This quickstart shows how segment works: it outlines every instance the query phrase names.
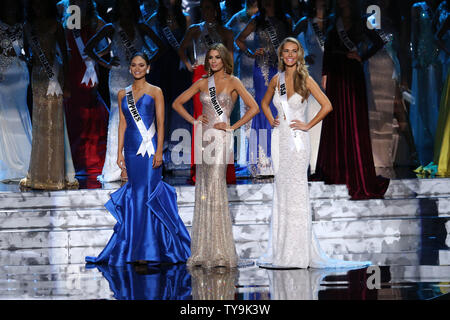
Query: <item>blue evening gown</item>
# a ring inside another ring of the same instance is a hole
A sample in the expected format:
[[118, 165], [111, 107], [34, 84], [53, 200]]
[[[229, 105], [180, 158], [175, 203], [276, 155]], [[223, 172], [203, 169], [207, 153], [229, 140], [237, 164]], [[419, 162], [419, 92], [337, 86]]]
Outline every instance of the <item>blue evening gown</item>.
[[[107, 245], [97, 258], [93, 257], [86, 257], [87, 263], [100, 263], [115, 266], [123, 266], [127, 263], [143, 260], [152, 262], [171, 263], [185, 262], [190, 257], [190, 236], [183, 222], [178, 214], [176, 191], [173, 187], [162, 181], [162, 166], [156, 169], [152, 168], [153, 154], [150, 158], [147, 152], [144, 157], [136, 154], [142, 141], [140, 133], [128, 109], [125, 96], [122, 102], [122, 110], [126, 119], [127, 127], [124, 139], [124, 154], [128, 177], [128, 182], [112, 194], [110, 200], [104, 205], [117, 221], [114, 232]], [[151, 96], [144, 94], [135, 104], [148, 130], [155, 118], [155, 102]], [[155, 150], [157, 145], [157, 133], [152, 140]]]

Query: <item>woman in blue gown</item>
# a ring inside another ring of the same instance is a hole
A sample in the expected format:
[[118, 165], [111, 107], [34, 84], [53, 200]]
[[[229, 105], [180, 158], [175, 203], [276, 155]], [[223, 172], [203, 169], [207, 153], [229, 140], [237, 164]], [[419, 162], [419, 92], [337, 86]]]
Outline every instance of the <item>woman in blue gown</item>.
[[[150, 70], [149, 60], [145, 54], [137, 53], [131, 60], [130, 71], [135, 79], [133, 85], [124, 90], [119, 91], [118, 96], [120, 121], [119, 126], [119, 139], [117, 163], [122, 170], [126, 168], [128, 175], [128, 182], [112, 194], [110, 199], [105, 206], [117, 221], [113, 234], [105, 248], [98, 257], [86, 257], [87, 263], [99, 263], [122, 267], [128, 263], [176, 263], [185, 262], [190, 255], [190, 236], [184, 224], [178, 214], [176, 193], [174, 188], [162, 181], [162, 168], [164, 132], [164, 98], [161, 89], [146, 82], [145, 76]], [[135, 109], [130, 101], [130, 97], [134, 98]]]
[[[246, 56], [255, 59], [253, 70], [253, 83], [256, 102], [260, 105], [271, 79], [278, 71], [277, 67], [278, 61], [276, 50], [283, 39], [292, 34], [292, 20], [284, 13], [282, 1], [270, 0], [258, 0], [258, 13], [253, 16], [247, 25], [235, 39], [235, 43]], [[248, 167], [252, 177], [261, 177], [273, 175], [271, 152], [271, 136], [272, 128], [262, 112], [252, 119], [247, 155]], [[247, 46], [245, 41], [249, 35], [254, 32], [258, 48], [253, 53]], [[274, 115], [278, 114], [275, 107], [271, 102], [270, 107]]]

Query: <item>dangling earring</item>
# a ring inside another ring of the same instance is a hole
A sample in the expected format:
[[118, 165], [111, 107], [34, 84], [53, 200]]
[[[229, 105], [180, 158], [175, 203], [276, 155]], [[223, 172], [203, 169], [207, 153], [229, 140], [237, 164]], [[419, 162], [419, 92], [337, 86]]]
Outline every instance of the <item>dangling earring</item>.
[[146, 72], [148, 75], [150, 72], [149, 68]]
[[129, 70], [129, 73], [132, 74], [132, 72], [133, 71]]

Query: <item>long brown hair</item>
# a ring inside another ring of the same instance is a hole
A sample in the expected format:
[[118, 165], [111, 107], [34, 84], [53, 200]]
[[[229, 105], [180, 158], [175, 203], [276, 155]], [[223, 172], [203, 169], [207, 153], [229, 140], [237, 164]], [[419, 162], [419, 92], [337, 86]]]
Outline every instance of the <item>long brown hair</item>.
[[278, 57], [279, 61], [278, 66], [279, 71], [283, 72], [286, 68], [284, 62], [282, 58], [282, 52], [286, 43], [289, 42], [296, 44], [298, 48], [298, 54], [296, 71], [294, 75], [294, 88], [295, 92], [301, 95], [303, 99], [303, 101], [309, 97], [310, 93], [307, 87], [307, 81], [309, 74], [305, 61], [304, 56], [304, 50], [298, 40], [292, 37], [288, 37], [283, 40], [278, 49]]
[[234, 64], [233, 59], [228, 49], [221, 43], [215, 43], [208, 48], [205, 58], [204, 67], [206, 72], [208, 76], [212, 76], [212, 71], [210, 66], [208, 56], [209, 58], [210, 51], [214, 50], [218, 51], [223, 63], [225, 69], [225, 73], [231, 75], [233, 74], [233, 70]]

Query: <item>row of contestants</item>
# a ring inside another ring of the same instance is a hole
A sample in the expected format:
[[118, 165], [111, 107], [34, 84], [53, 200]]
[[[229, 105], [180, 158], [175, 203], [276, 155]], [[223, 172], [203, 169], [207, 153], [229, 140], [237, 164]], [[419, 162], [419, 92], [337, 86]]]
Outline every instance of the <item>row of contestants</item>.
[[[232, 75], [233, 67], [232, 57], [224, 45], [219, 43], [208, 48], [205, 61], [205, 69], [210, 75], [197, 81], [174, 101], [173, 108], [187, 121], [195, 127], [196, 134], [201, 135], [201, 142], [194, 147], [203, 161], [196, 165], [195, 206], [191, 238], [178, 214], [175, 189], [161, 180], [164, 132], [164, 98], [161, 89], [145, 82], [145, 74], [150, 72], [149, 60], [144, 53], [136, 53], [130, 62], [130, 70], [134, 78], [133, 84], [118, 93], [120, 120], [117, 162], [120, 167], [126, 167], [129, 174], [129, 181], [111, 195], [106, 207], [117, 220], [112, 237], [102, 252], [96, 257], [85, 257], [88, 263], [124, 266], [129, 263], [145, 264], [178, 263], [187, 262], [188, 267], [216, 267], [235, 268], [249, 263], [238, 259], [232, 232], [232, 226], [226, 189], [226, 174], [232, 131], [241, 127], [259, 113], [259, 107], [239, 79]], [[278, 146], [276, 154], [274, 197], [269, 244], [266, 255], [259, 260], [259, 266], [273, 268], [327, 268], [354, 267], [361, 268], [371, 263], [366, 261], [359, 262], [341, 261], [328, 258], [322, 251], [312, 230], [307, 175], [309, 163], [309, 129], [313, 127], [332, 111], [331, 103], [317, 84], [308, 74], [303, 56], [303, 49], [295, 38], [286, 38], [278, 50], [281, 71], [271, 81], [262, 103], [264, 114], [274, 128], [274, 145]], [[232, 98], [234, 94], [242, 98], [248, 109], [242, 118], [232, 124], [230, 118], [234, 105]], [[196, 119], [182, 106], [199, 93], [204, 107], [202, 114]], [[310, 122], [305, 119], [308, 95], [313, 95], [321, 107], [317, 115]], [[280, 115], [279, 120], [274, 119], [268, 104], [273, 100]], [[208, 136], [214, 136], [212, 153], [207, 151], [212, 143]], [[299, 141], [303, 148], [295, 149], [295, 141]]]
[[[104, 128], [106, 109], [94, 87], [87, 86], [91, 94], [87, 94], [85, 86], [80, 85], [80, 79], [84, 73], [84, 62], [76, 47], [72, 33], [70, 32], [66, 34], [68, 43], [71, 48], [71, 66], [73, 66], [70, 74], [78, 74], [78, 77], [72, 77], [71, 91], [78, 86], [81, 90], [65, 101], [66, 112], [70, 114], [69, 119], [69, 135], [71, 142], [75, 166], [78, 172], [84, 169], [94, 166], [98, 169], [99, 165], [102, 161], [102, 155], [105, 151], [105, 146], [102, 142], [105, 134], [105, 130], [102, 131], [98, 129]], [[266, 25], [273, 24], [277, 37], [284, 32], [280, 29], [286, 28], [286, 23], [278, 23], [284, 19], [282, 15], [280, 16], [278, 7], [271, 1], [258, 2], [256, 8], [249, 5], [250, 2], [246, 3], [247, 7], [232, 18], [227, 25], [238, 35], [236, 42], [239, 46], [241, 50], [237, 56], [242, 60], [242, 69], [246, 68], [256, 60], [254, 68], [252, 68], [253, 76], [253, 81], [243, 81], [249, 91], [252, 92], [254, 86], [254, 94], [258, 102], [262, 97], [267, 81], [273, 76], [275, 68], [273, 65], [274, 50], [269, 49], [273, 46], [272, 40], [264, 28], [264, 21], [260, 26], [258, 32], [258, 19], [268, 21]], [[126, 52], [127, 48], [123, 45], [123, 38], [118, 38], [121, 28], [125, 29], [125, 34], [132, 35], [128, 38], [136, 39], [132, 47], [138, 48], [142, 46], [142, 40], [139, 41], [140, 36], [134, 37], [133, 30], [127, 28], [130, 16], [133, 17], [134, 21], [138, 21], [139, 15], [137, 6], [130, 6], [117, 1], [114, 12], [118, 12], [114, 17], [113, 26], [109, 25], [103, 28], [104, 22], [95, 15], [95, 23], [91, 23], [92, 27], [95, 31], [85, 31], [90, 28], [82, 28], [82, 38], [85, 43], [90, 39], [95, 32], [101, 30], [96, 35], [94, 43], [98, 42], [107, 35], [113, 39], [112, 44], [113, 52], [119, 58], [121, 67], [115, 65], [117, 61], [109, 62], [103, 61], [105, 66], [111, 68], [110, 77], [110, 82], [111, 99], [112, 105], [109, 123], [108, 144], [105, 165], [103, 169], [103, 177], [104, 181], [112, 181], [120, 178], [120, 171], [115, 164], [114, 160], [115, 154], [117, 123], [117, 114], [115, 106], [116, 99], [114, 95], [120, 87], [119, 82], [129, 77], [123, 67], [126, 63]], [[200, 62], [204, 51], [205, 33], [209, 35], [215, 41], [226, 39], [228, 41], [223, 41], [228, 47], [232, 46], [232, 38], [230, 38], [230, 32], [226, 32], [226, 28], [220, 28], [217, 22], [217, 7], [210, 6], [215, 2], [202, 1], [202, 11], [204, 15], [205, 22], [198, 25], [194, 25], [188, 29], [183, 41], [183, 29], [189, 25], [189, 20], [184, 14], [180, 20], [180, 15], [173, 10], [177, 6], [173, 3], [165, 3], [159, 8], [164, 7], [168, 8], [169, 19], [165, 21], [172, 21], [169, 27], [173, 34], [176, 35], [177, 42], [181, 42], [181, 48], [190, 44], [195, 44], [195, 54], [199, 59], [196, 60]], [[258, 143], [259, 136], [257, 134], [256, 139], [250, 139], [250, 142], [257, 140], [255, 144], [249, 146], [246, 144], [245, 135], [241, 135], [243, 138], [243, 143], [241, 143], [240, 158], [250, 162], [250, 167], [255, 174], [272, 174], [272, 167], [270, 157], [270, 143], [263, 145]], [[349, 186], [350, 192], [354, 198], [358, 198], [360, 193], [364, 197], [380, 196], [380, 192], [376, 190], [371, 194], [370, 190], [365, 190], [364, 185], [370, 185], [377, 180], [372, 178], [374, 170], [368, 169], [369, 173], [356, 174], [356, 176], [344, 182]], [[174, 83], [179, 84], [179, 88], [174, 90], [172, 94], [168, 94], [166, 98], [169, 105], [177, 94], [183, 90], [189, 81], [190, 74], [184, 70], [171, 70], [171, 72], [160, 72], [167, 77], [158, 77], [152, 82], [157, 84], [162, 83], [161, 79], [170, 84]], [[343, 179], [335, 175], [335, 168], [339, 167], [340, 171], [347, 172], [356, 172], [354, 163], [342, 164], [333, 167], [333, 164], [325, 163], [319, 171], [327, 171], [326, 167], [331, 167], [326, 174], [322, 174], [321, 178], [331, 183], [343, 183]], [[247, 130], [251, 133], [260, 132], [260, 128], [268, 131], [267, 137], [270, 142], [270, 127], [265, 119], [262, 118], [253, 120], [251, 125], [254, 130]], [[311, 168], [314, 172], [315, 160], [317, 153], [320, 134], [320, 123], [312, 133], [313, 141]], [[243, 41], [246, 36], [249, 37], [255, 37], [260, 46], [267, 49], [268, 54], [263, 54], [262, 50], [247, 51], [245, 46], [249, 44], [247, 40], [244, 45]], [[81, 98], [79, 97], [92, 97], [90, 102], [83, 102], [84, 105], [89, 105], [84, 112], [71, 112], [74, 108], [70, 102]], [[166, 46], [161, 46], [170, 49], [159, 56], [167, 58], [164, 62], [174, 61], [179, 58], [174, 47], [171, 48], [169, 40], [165, 42]], [[161, 19], [161, 12], [159, 11], [153, 17], [152, 21], [157, 21], [148, 24], [159, 25], [159, 34], [163, 34], [164, 19]], [[364, 55], [362, 60], [366, 60], [379, 49], [381, 45], [378, 38], [374, 37], [376, 45]], [[172, 122], [173, 125], [167, 136], [176, 128], [184, 125], [188, 130], [188, 125], [184, 122], [177, 119]], [[140, 27], [141, 24], [136, 23], [135, 26], [138, 30], [137, 34], [145, 34], [152, 35], [144, 26]], [[310, 67], [314, 76], [313, 69], [320, 69], [321, 62], [320, 51], [316, 61]], [[77, 143], [77, 141], [84, 138], [94, 140], [89, 148], [90, 154], [82, 148], [87, 148], [88, 143], [84, 142]], [[364, 133], [365, 146], [360, 147], [356, 145], [355, 149], [361, 149], [364, 155], [369, 150], [364, 147], [370, 144], [370, 138], [367, 144], [367, 137]], [[357, 167], [362, 163], [368, 164], [369, 169], [374, 166], [369, 163], [374, 161], [360, 159], [356, 156]], [[88, 127], [84, 132], [80, 132], [80, 122], [90, 123], [90, 130]], [[203, 73], [202, 68], [194, 63], [196, 74], [195, 80]], [[201, 114], [201, 103], [194, 103], [194, 114]], [[173, 66], [177, 63], [159, 63], [164, 61], [158, 60], [155, 66]], [[183, 58], [183, 50], [179, 50], [180, 56], [185, 63], [188, 69], [190, 69], [190, 62]], [[73, 1], [65, 3], [65, 7], [69, 4], [79, 4], [84, 10], [83, 1]], [[311, 32], [314, 28], [313, 21], [308, 21], [307, 27], [307, 31]], [[238, 75], [243, 78], [248, 77], [248, 72], [239, 70]], [[239, 28], [235, 27], [236, 21], [240, 21], [241, 25], [245, 30], [239, 33]], [[328, 156], [327, 152], [328, 148], [324, 147], [325, 151], [321, 152], [326, 154], [323, 158], [327, 160], [333, 158]], [[250, 19], [252, 13], [259, 8], [260, 14]], [[173, 85], [162, 86], [168, 93], [173, 87]], [[445, 116], [439, 118], [442, 123], [441, 127], [445, 128]], [[153, 34], [152, 41], [159, 46], [158, 40]], [[335, 45], [339, 46], [340, 40], [335, 37]], [[317, 41], [320, 45], [320, 39], [319, 34], [315, 34]], [[362, 115], [363, 125], [361, 130], [365, 131], [364, 120], [364, 115]], [[95, 119], [96, 117], [99, 121], [82, 121], [88, 119]], [[335, 57], [331, 56], [329, 60], [332, 64]], [[320, 1], [317, 1], [316, 7], [320, 8]], [[342, 1], [342, 8], [346, 7], [345, 1]], [[233, 182], [233, 176], [231, 173], [229, 181]], [[101, 60], [96, 58], [94, 53], [93, 58], [101, 63]], [[174, 74], [177, 78], [177, 81], [172, 81]], [[328, 43], [333, 43], [333, 37], [328, 37], [331, 39]], [[360, 83], [361, 77], [358, 77], [356, 82]], [[342, 157], [336, 156], [338, 162]], [[184, 17], [186, 24], [181, 23]], [[357, 37], [358, 33], [354, 31], [354, 36]], [[313, 108], [309, 108], [314, 116]], [[77, 114], [85, 116], [77, 118]], [[78, 66], [73, 62], [78, 60]], [[446, 144], [440, 144], [445, 149]], [[180, 6], [178, 13], [182, 12]], [[265, 46], [260, 45], [266, 41]], [[93, 45], [86, 47], [91, 47], [91, 55]], [[298, 30], [301, 22], [296, 27]], [[242, 103], [240, 108], [245, 108]], [[168, 39], [162, 36], [162, 40]], [[331, 145], [337, 145], [333, 141]], [[385, 187], [385, 181], [381, 184]], [[245, 23], [252, 21], [249, 25]], [[111, 90], [111, 88], [116, 88], [117, 90]], [[258, 155], [262, 149], [261, 156]], [[252, 32], [253, 27], [256, 32]], [[170, 156], [170, 151], [166, 153]], [[88, 7], [86, 12], [90, 11]], [[119, 26], [116, 25], [118, 20]], [[363, 96], [360, 101], [364, 100]], [[213, 31], [217, 29], [217, 33]], [[357, 43], [358, 41], [351, 39]], [[329, 97], [333, 100], [333, 96]], [[314, 140], [316, 145], [314, 148]], [[185, 80], [180, 81], [180, 78]]]

